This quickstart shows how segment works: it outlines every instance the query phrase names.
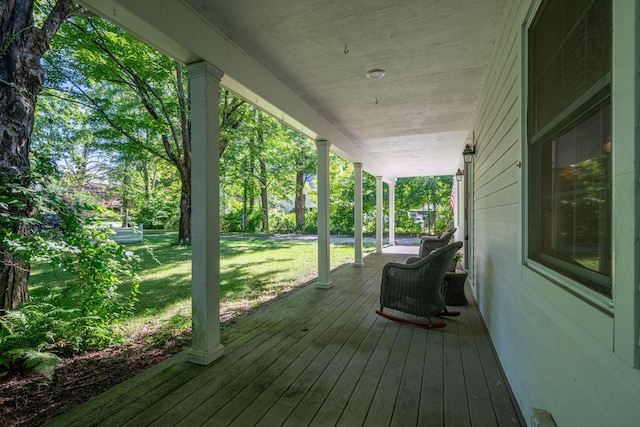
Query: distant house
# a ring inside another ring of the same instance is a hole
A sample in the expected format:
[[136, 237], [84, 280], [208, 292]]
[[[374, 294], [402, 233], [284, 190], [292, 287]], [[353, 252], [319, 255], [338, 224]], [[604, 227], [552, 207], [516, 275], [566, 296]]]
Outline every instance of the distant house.
[[[295, 211], [295, 202], [294, 197], [288, 197], [287, 199], [276, 202], [276, 208], [280, 210], [285, 213], [290, 213]], [[317, 208], [317, 204], [313, 201], [307, 196], [305, 203], [306, 211], [312, 211]]]
[[112, 197], [104, 204], [105, 208], [117, 213], [122, 214], [122, 210], [123, 204], [122, 199], [118, 197]]
[[[314, 184], [315, 175], [308, 173], [304, 175], [304, 187], [303, 192], [306, 196], [305, 201], [305, 205], [306, 211], [312, 211], [317, 208], [317, 203], [312, 200], [310, 196], [311, 191], [315, 192], [315, 182]], [[290, 196], [283, 200], [277, 201], [275, 204], [277, 209], [278, 209], [285, 213], [290, 213], [295, 211], [295, 196]]]

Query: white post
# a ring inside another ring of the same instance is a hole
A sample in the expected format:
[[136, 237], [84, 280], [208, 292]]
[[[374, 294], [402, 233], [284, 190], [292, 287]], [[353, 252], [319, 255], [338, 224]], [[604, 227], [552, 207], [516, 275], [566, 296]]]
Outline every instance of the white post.
[[394, 247], [395, 243], [395, 181], [390, 183], [389, 184], [389, 245]]
[[355, 253], [354, 266], [359, 267], [363, 267], [363, 184], [362, 163], [354, 163], [354, 241]]
[[220, 298], [220, 257], [219, 208], [219, 83], [224, 73], [205, 61], [187, 65], [190, 79], [191, 114], [192, 206], [192, 344], [187, 356], [188, 360], [195, 363], [206, 365], [216, 360], [224, 354], [224, 348], [220, 342], [219, 302]]
[[382, 251], [383, 231], [383, 185], [382, 176], [376, 176], [376, 253], [381, 255]]
[[318, 279], [316, 283], [316, 288], [328, 289], [332, 284], [330, 278], [330, 233], [329, 196], [329, 156], [331, 143], [325, 140], [316, 140], [317, 152], [317, 181], [318, 207]]

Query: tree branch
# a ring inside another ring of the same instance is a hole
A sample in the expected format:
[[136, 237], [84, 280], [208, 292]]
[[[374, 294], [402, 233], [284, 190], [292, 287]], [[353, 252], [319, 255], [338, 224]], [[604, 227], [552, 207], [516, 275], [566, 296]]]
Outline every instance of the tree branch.
[[37, 32], [42, 44], [40, 48], [44, 48], [43, 53], [48, 48], [49, 44], [62, 24], [71, 14], [73, 5], [72, 0], [57, 0], [56, 4], [47, 17], [41, 29]]
[[182, 141], [185, 165], [190, 171], [191, 165], [191, 145], [190, 124], [190, 120], [188, 112], [188, 104], [184, 89], [184, 79], [182, 71], [182, 66], [176, 62], [176, 91], [178, 95], [178, 100], [180, 108], [180, 119], [182, 134]]
[[[127, 84], [136, 92], [141, 100], [144, 107], [147, 110], [154, 120], [160, 121], [161, 115], [156, 109], [153, 103], [152, 98], [158, 102], [164, 121], [169, 126], [173, 141], [173, 147], [167, 135], [163, 135], [162, 138], [166, 153], [171, 162], [176, 165], [183, 162], [184, 154], [178, 144], [179, 138], [175, 127], [171, 120], [171, 116], [168, 112], [163, 99], [155, 89], [135, 71], [122, 62], [122, 60], [116, 56], [107, 44], [104, 37], [98, 28], [89, 20], [89, 22], [98, 36], [93, 39], [96, 44], [130, 79]], [[175, 65], [179, 68], [179, 63]]]

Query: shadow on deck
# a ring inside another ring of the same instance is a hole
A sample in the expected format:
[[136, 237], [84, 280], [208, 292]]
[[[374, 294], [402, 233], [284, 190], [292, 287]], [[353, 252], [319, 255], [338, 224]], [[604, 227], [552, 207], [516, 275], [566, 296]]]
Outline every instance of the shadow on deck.
[[197, 426], [201, 425], [274, 426], [330, 425], [413, 426], [476, 425], [480, 426], [525, 425], [499, 364], [474, 301], [460, 308], [461, 317], [446, 320], [446, 329], [426, 330], [396, 324], [376, 315], [382, 266], [390, 261], [404, 262], [415, 249], [393, 247], [384, 254], [367, 256], [363, 268], [345, 265], [332, 272], [333, 287], [325, 291], [308, 286], [240, 320], [221, 332], [226, 355], [210, 366], [200, 366], [187, 362], [185, 352], [175, 356], [51, 421], [48, 425], [66, 425]]

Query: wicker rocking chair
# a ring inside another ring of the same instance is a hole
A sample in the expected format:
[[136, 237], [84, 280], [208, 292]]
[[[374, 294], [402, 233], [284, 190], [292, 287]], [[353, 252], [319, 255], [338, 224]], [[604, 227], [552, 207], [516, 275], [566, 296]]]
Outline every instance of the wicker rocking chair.
[[[455, 242], [423, 258], [410, 258], [406, 264], [388, 263], [383, 267], [380, 300], [380, 309], [375, 312], [386, 318], [400, 323], [423, 328], [440, 328], [447, 325], [443, 322], [432, 322], [431, 317], [436, 316], [456, 316], [461, 313], [448, 311], [440, 293], [440, 289], [447, 270], [456, 252], [463, 246], [463, 242]], [[385, 308], [397, 310], [429, 319], [428, 323], [407, 320], [384, 312]]]

